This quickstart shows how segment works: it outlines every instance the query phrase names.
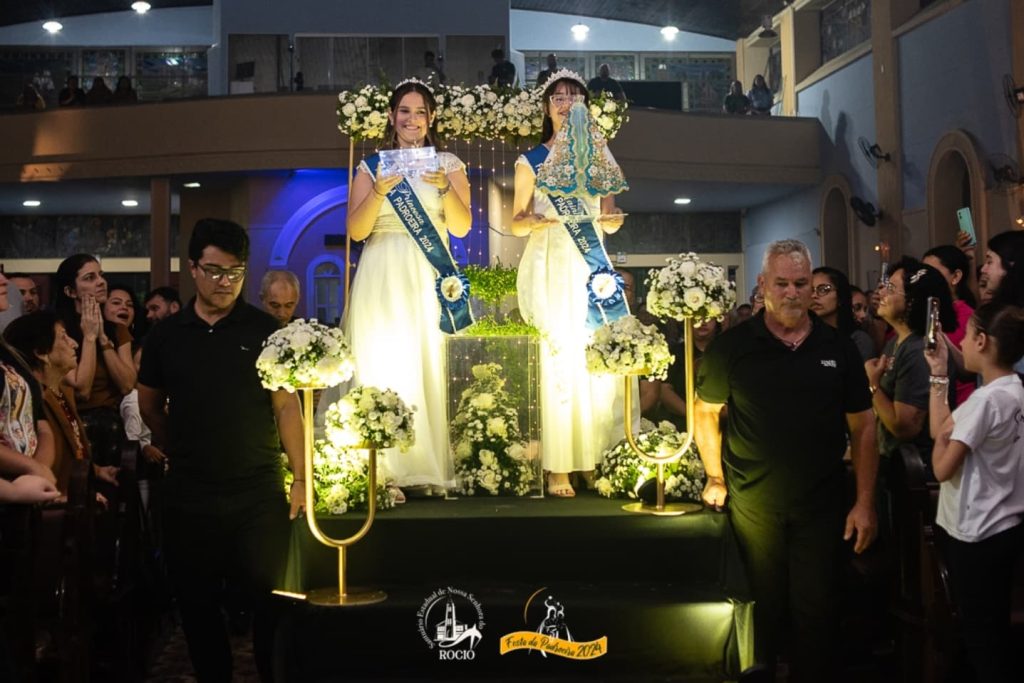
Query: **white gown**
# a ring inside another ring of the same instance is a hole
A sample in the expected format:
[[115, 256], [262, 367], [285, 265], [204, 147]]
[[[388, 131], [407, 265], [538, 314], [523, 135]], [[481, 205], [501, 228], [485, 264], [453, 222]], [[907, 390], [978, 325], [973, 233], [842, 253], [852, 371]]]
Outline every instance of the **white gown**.
[[[403, 225], [389, 202], [385, 199], [359, 261], [342, 325], [351, 344], [356, 368], [351, 386], [368, 385], [394, 390], [407, 404], [414, 406], [415, 444], [404, 453], [395, 448], [379, 451], [398, 486], [435, 485], [449, 488], [454, 485], [454, 472], [449, 450], [444, 335], [440, 328], [440, 306], [435, 290], [436, 273]], [[443, 227], [442, 201], [437, 188], [413, 177], [410, 183], [446, 245], [449, 235]], [[447, 174], [465, 168], [453, 154], [440, 152], [439, 163]], [[370, 174], [366, 161], [360, 163], [359, 170]]]
[[[588, 310], [587, 282], [590, 270], [563, 225], [532, 231], [519, 265], [517, 280], [519, 306], [524, 318], [542, 331], [540, 362], [540, 404], [543, 469], [558, 473], [593, 470], [604, 452], [624, 437], [622, 377], [611, 375], [592, 375], [586, 368], [585, 348], [592, 334], [586, 325]], [[533, 212], [547, 217], [558, 217], [557, 212], [545, 194], [534, 191]], [[600, 214], [600, 197], [586, 199], [587, 212], [592, 215]], [[634, 405], [639, 416], [639, 394], [634, 381]], [[525, 165], [534, 173], [525, 156], [520, 156], [516, 163]]]

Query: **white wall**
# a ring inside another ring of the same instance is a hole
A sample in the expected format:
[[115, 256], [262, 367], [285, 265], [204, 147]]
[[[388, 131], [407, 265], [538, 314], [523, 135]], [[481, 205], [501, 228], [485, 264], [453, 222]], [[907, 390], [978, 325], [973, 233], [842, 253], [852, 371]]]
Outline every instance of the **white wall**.
[[120, 46], [209, 46], [214, 42], [212, 26], [213, 7], [208, 6], [149, 10], [144, 16], [132, 11], [114, 12], [59, 18], [64, 27], [60, 33], [52, 35], [43, 30], [41, 21], [0, 27], [0, 45], [44, 46], [49, 47], [74, 46], [82, 47], [93, 46], [113, 47]]
[[[756, 283], [765, 249], [770, 242], [782, 239], [797, 239], [808, 245], [815, 268], [821, 264], [821, 243], [818, 227], [820, 204], [820, 189], [815, 187], [748, 211], [743, 222], [744, 272], [748, 290]], [[740, 301], [745, 300], [744, 294], [740, 292]]]
[[843, 174], [850, 182], [853, 193], [877, 205], [876, 171], [859, 150], [858, 138], [862, 137], [874, 144], [876, 136], [873, 89], [873, 56], [869, 54], [797, 93], [798, 115], [819, 118], [830, 144], [822, 144], [822, 171], [825, 176], [837, 173]]
[[964, 3], [899, 38], [902, 131], [904, 154], [904, 206], [907, 210], [926, 206], [927, 175], [932, 155], [938, 140], [952, 129], [963, 129], [975, 139], [983, 156], [999, 153], [1016, 157], [1016, 123], [1005, 104], [1002, 89], [1002, 75], [1012, 71], [1009, 3], [1004, 0], [978, 0]]
[[[563, 14], [520, 10], [511, 10], [509, 27], [511, 48], [521, 51], [538, 51], [571, 52], [573, 48], [583, 51], [640, 52], [735, 52], [736, 46], [735, 41], [693, 33], [680, 31], [673, 41], [666, 41], [660, 33], [660, 27], [627, 22]], [[578, 42], [573, 39], [570, 27], [581, 22], [590, 28], [586, 40]]]

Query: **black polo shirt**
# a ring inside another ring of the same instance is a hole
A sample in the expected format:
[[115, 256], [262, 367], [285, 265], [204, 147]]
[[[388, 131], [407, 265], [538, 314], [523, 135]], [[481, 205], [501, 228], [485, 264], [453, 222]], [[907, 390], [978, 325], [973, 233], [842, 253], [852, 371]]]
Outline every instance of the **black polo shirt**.
[[139, 377], [140, 384], [164, 391], [169, 397], [169, 441], [166, 445], [171, 479], [189, 482], [189, 491], [197, 495], [218, 495], [250, 488], [275, 487], [282, 492], [279, 436], [272, 407], [271, 392], [262, 387], [255, 365], [265, 340], [279, 328], [278, 320], [239, 299], [229, 314], [211, 326], [195, 314], [194, 299], [178, 312], [161, 322], [147, 335]]
[[871, 398], [863, 364], [854, 342], [812, 315], [812, 332], [794, 352], [767, 331], [763, 311], [744, 324], [731, 328], [714, 340], [704, 354], [697, 377], [696, 392], [703, 401], [728, 405], [728, 418], [723, 447], [723, 458], [730, 495], [743, 501], [779, 510], [819, 505], [835, 493], [842, 480], [842, 459], [849, 439], [845, 415], [871, 409]]

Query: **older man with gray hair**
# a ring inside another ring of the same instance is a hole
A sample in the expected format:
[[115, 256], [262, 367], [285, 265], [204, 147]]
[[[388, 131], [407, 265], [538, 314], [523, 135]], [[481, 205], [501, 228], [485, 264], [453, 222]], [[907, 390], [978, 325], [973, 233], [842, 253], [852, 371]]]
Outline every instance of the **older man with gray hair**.
[[282, 327], [288, 324], [292, 319], [299, 300], [300, 290], [298, 278], [292, 272], [283, 270], [268, 270], [262, 278], [260, 289], [260, 297], [264, 310], [275, 318]]
[[[790, 626], [791, 681], [838, 681], [837, 661], [839, 585], [843, 540], [854, 539], [853, 550], [859, 554], [873, 542], [876, 531], [874, 492], [878, 461], [869, 387], [860, 356], [852, 341], [810, 313], [812, 268], [807, 246], [793, 239], [769, 244], [757, 282], [764, 297], [764, 311], [719, 336], [706, 351], [698, 374], [695, 437], [709, 478], [703, 495], [705, 502], [720, 509], [729, 498], [728, 512], [752, 586], [755, 602], [755, 639], [757, 660], [773, 670], [776, 656], [785, 645], [786, 623]], [[845, 507], [843, 458], [849, 443], [856, 479], [856, 501], [848, 512]], [[728, 408], [725, 424], [725, 450], [720, 425], [723, 406]]]

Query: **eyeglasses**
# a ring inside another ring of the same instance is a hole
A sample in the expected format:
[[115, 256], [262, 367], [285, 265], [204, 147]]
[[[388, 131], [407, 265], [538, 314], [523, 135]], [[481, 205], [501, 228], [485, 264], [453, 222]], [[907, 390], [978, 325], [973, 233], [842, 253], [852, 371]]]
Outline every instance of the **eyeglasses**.
[[822, 297], [827, 295], [832, 292], [836, 288], [831, 284], [822, 284], [812, 288], [812, 294]]
[[218, 281], [226, 277], [229, 282], [234, 283], [238, 283], [245, 277], [246, 271], [245, 267], [238, 267], [227, 269], [219, 268], [221, 267], [205, 264], [196, 264], [206, 277], [214, 281]]
[[884, 283], [883, 288], [888, 294], [895, 294], [904, 295], [905, 292], [897, 290], [895, 285], [894, 285], [891, 280]]
[[559, 107], [566, 105], [570, 105], [576, 102], [584, 102], [585, 98], [584, 95], [576, 95], [556, 94], [550, 96], [549, 100], [552, 105]]

